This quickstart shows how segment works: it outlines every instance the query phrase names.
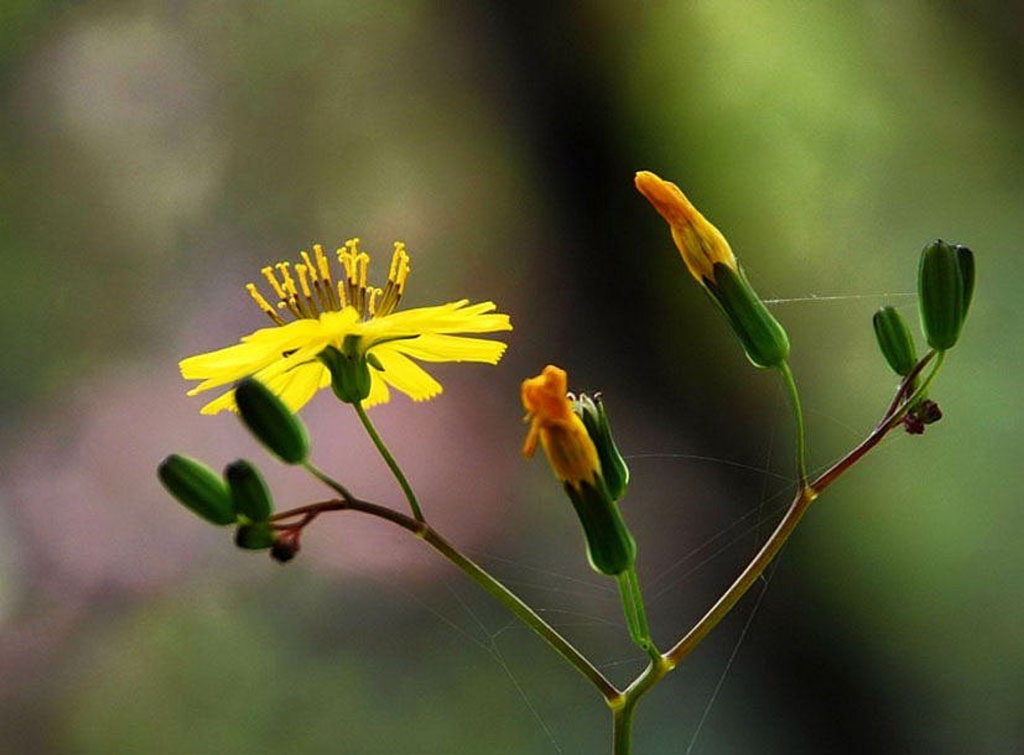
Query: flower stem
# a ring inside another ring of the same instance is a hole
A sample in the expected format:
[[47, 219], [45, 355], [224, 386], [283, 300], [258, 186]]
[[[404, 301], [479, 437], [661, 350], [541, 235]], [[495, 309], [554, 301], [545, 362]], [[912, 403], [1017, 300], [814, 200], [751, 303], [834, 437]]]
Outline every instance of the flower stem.
[[340, 494], [345, 500], [351, 500], [354, 498], [345, 486], [331, 477], [307, 460], [301, 465], [315, 477], [333, 490]]
[[924, 394], [935, 378], [944, 360], [945, 352], [939, 352], [930, 372], [914, 392], [904, 399], [909, 387], [928, 363], [936, 356], [936, 352], [928, 352], [902, 382], [888, 410], [872, 431], [864, 440], [828, 469], [813, 482], [812, 487], [819, 494], [874, 447], [892, 430], [897, 426], [903, 417], [917, 399]]
[[594, 684], [608, 703], [622, 698], [622, 693], [578, 650], [508, 588], [452, 545], [424, 521], [415, 519], [387, 507], [350, 497], [343, 500], [334, 500], [317, 503], [278, 513], [271, 517], [272, 522], [303, 516], [309, 519], [327, 511], [355, 511], [386, 520], [399, 526], [423, 540], [496, 598], [526, 625], [545, 640], [567, 661]]
[[374, 444], [400, 485], [408, 501], [414, 517], [416, 521], [421, 522], [425, 521], [420, 505], [408, 481], [397, 462], [392, 455], [381, 437], [376, 430], [361, 402], [355, 402], [353, 406], [359, 418]]
[[806, 487], [808, 480], [806, 462], [806, 437], [802, 407], [798, 389], [790, 365], [786, 360], [779, 365], [779, 370], [787, 390], [793, 410], [796, 427], [796, 454], [800, 488]]
[[650, 656], [652, 660], [656, 660], [660, 655], [652, 640], [646, 614], [644, 602], [635, 567], [631, 567], [617, 576], [619, 590], [628, 629], [633, 642]]

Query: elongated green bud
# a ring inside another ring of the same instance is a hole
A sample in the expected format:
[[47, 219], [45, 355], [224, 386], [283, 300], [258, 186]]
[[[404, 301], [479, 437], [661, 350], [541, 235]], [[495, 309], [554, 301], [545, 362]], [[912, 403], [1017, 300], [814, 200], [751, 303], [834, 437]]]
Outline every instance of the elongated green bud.
[[287, 408], [283, 401], [256, 379], [248, 377], [237, 383], [235, 390], [235, 400], [242, 420], [253, 435], [268, 449], [286, 463], [297, 464], [306, 460], [309, 453], [309, 439], [305, 427], [299, 418]]
[[936, 350], [947, 350], [956, 344], [973, 291], [974, 274], [973, 255], [965, 246], [963, 252], [938, 239], [924, 248], [920, 259], [918, 283], [920, 315], [923, 330], [929, 345]]
[[967, 246], [957, 244], [955, 248], [963, 282], [962, 308], [961, 315], [961, 327], [967, 315], [973, 296], [975, 280], [975, 266], [973, 253]]
[[235, 542], [237, 547], [248, 550], [263, 550], [272, 547], [276, 538], [275, 534], [265, 522], [241, 525], [236, 529]]
[[598, 477], [594, 484], [585, 481], [578, 487], [568, 483], [564, 487], [580, 520], [584, 532], [589, 562], [594, 569], [600, 573], [612, 576], [620, 574], [632, 566], [636, 557], [636, 543], [627, 528], [617, 504], [611, 499], [602, 480]]
[[[341, 401], [352, 404], [358, 403], [366, 399], [370, 392], [371, 382], [368, 360], [376, 360], [370, 355], [360, 353], [358, 337], [350, 335], [345, 338], [340, 350], [332, 346], [327, 347], [317, 356], [330, 372], [332, 380], [332, 390]], [[380, 370], [380, 362], [373, 365]]]
[[873, 324], [880, 350], [890, 366], [897, 374], [904, 377], [909, 374], [917, 363], [916, 351], [911, 332], [900, 314], [896, 309], [889, 305], [878, 310], [873, 317]]
[[706, 281], [707, 289], [723, 311], [740, 341], [749, 360], [756, 366], [764, 368], [780, 366], [788, 357], [790, 346], [786, 331], [768, 310], [749, 284], [741, 270], [717, 261], [713, 266], [713, 281]]
[[574, 411], [582, 420], [587, 431], [597, 450], [600, 462], [601, 474], [609, 494], [613, 501], [618, 501], [623, 497], [630, 478], [629, 469], [614, 441], [603, 401], [597, 395], [593, 398], [581, 393], [573, 404]]
[[226, 466], [224, 473], [236, 512], [244, 516], [251, 522], [263, 522], [269, 519], [273, 511], [271, 494], [258, 469], [246, 460], [239, 459]]
[[232, 499], [227, 487], [221, 477], [199, 461], [182, 455], [172, 454], [164, 459], [158, 467], [158, 476], [165, 489], [176, 499], [186, 507], [204, 519], [216, 525], [225, 525], [235, 523], [236, 515]]

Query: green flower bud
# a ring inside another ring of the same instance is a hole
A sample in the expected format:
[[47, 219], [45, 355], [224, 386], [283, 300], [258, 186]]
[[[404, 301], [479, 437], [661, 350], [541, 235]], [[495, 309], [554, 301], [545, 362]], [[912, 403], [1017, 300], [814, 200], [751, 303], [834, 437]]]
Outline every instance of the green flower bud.
[[929, 345], [938, 351], [948, 350], [957, 342], [973, 292], [974, 280], [973, 254], [965, 247], [955, 248], [938, 239], [923, 249], [920, 260], [918, 284], [921, 323]]
[[891, 368], [899, 375], [904, 377], [910, 373], [918, 361], [912, 335], [908, 327], [902, 317], [896, 309], [889, 305], [878, 310], [873, 317], [873, 325], [880, 349]]
[[248, 377], [237, 383], [235, 390], [235, 400], [242, 420], [253, 435], [268, 449], [286, 463], [297, 464], [306, 460], [309, 453], [309, 439], [305, 427], [299, 418], [287, 408], [281, 399], [256, 379]]
[[273, 547], [276, 537], [274, 532], [265, 521], [254, 524], [243, 524], [236, 529], [235, 543], [238, 548], [249, 550], [262, 550]]
[[264, 522], [269, 519], [273, 511], [271, 494], [258, 469], [247, 461], [239, 459], [226, 466], [224, 473], [236, 512], [244, 516], [251, 522]]
[[713, 266], [713, 280], [705, 281], [706, 288], [720, 307], [739, 339], [750, 361], [757, 367], [777, 367], [785, 361], [789, 353], [790, 344], [785, 330], [769, 311], [754, 291], [740, 269], [721, 262], [715, 262]]
[[601, 468], [601, 474], [611, 499], [618, 502], [624, 494], [629, 481], [630, 473], [627, 465], [616, 445], [612, 435], [604, 404], [599, 397], [592, 398], [582, 393], [573, 404], [574, 411], [582, 420], [587, 431], [597, 450]]
[[345, 337], [340, 350], [332, 346], [326, 347], [318, 356], [331, 373], [332, 390], [341, 401], [352, 404], [358, 403], [366, 399], [370, 392], [371, 380], [368, 362], [372, 362], [375, 368], [382, 369], [375, 357], [360, 352], [358, 336], [350, 335]]
[[595, 485], [584, 481], [578, 488], [569, 482], [564, 487], [576, 511], [584, 531], [589, 563], [597, 572], [612, 576], [620, 574], [632, 566], [636, 557], [636, 543], [627, 528], [617, 504], [610, 497], [602, 480], [598, 478]]
[[963, 290], [961, 320], [961, 328], [967, 314], [973, 297], [975, 278], [975, 268], [973, 252], [966, 246], [957, 244], [955, 248], [963, 282]]
[[177, 454], [172, 454], [164, 459], [158, 467], [158, 476], [165, 489], [176, 499], [186, 507], [204, 519], [216, 525], [225, 525], [235, 523], [236, 515], [232, 499], [227, 487], [221, 477], [199, 461]]

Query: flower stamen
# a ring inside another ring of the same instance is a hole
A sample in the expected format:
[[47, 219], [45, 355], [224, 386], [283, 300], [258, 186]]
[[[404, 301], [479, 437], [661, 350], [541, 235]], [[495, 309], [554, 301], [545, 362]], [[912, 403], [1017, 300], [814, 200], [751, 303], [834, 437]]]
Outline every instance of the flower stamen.
[[261, 295], [254, 284], [248, 284], [246, 288], [260, 309], [277, 325], [287, 324], [280, 311], [287, 310], [297, 319], [318, 319], [323, 313], [343, 311], [346, 307], [354, 308], [362, 320], [384, 317], [395, 311], [402, 297], [410, 271], [409, 256], [403, 242], [395, 242], [387, 282], [383, 288], [368, 286], [368, 271], [371, 255], [359, 250], [359, 238], [352, 238], [337, 250], [337, 258], [342, 268], [341, 280], [334, 282], [330, 261], [320, 244], [312, 245], [313, 255], [303, 249], [299, 254], [302, 261], [297, 263], [281, 262], [262, 268], [261, 273], [278, 299], [276, 307]]
[[394, 249], [387, 282], [381, 295], [381, 301], [374, 316], [385, 316], [393, 311], [397, 306], [404, 291], [405, 284], [410, 271], [409, 257], [402, 242], [395, 242]]
[[281, 318], [269, 303], [259, 292], [254, 283], [247, 283], [246, 288], [260, 309], [269, 316], [274, 323], [278, 325], [284, 325], [285, 321]]

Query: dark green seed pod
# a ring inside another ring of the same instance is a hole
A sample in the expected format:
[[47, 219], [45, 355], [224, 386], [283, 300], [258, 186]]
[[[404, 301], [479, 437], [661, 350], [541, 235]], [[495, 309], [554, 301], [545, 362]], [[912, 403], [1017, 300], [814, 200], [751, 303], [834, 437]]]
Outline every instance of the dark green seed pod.
[[875, 332], [880, 349], [891, 368], [899, 375], [904, 377], [909, 374], [917, 363], [916, 351], [911, 332], [902, 317], [896, 309], [889, 305], [878, 310], [873, 317], [873, 323]]
[[256, 438], [283, 461], [290, 464], [297, 464], [307, 460], [309, 452], [309, 439], [305, 427], [299, 418], [284, 405], [283, 401], [256, 379], [248, 377], [236, 384], [235, 399], [241, 419]]
[[225, 525], [235, 523], [236, 515], [232, 499], [227, 487], [221, 477], [199, 461], [177, 454], [172, 454], [164, 459], [158, 467], [158, 476], [165, 489], [176, 499], [186, 507], [204, 519], [216, 525]]
[[602, 480], [598, 478], [595, 485], [583, 481], [578, 489], [566, 482], [565, 489], [576, 511], [584, 531], [589, 563], [597, 572], [612, 576], [620, 574], [632, 566], [636, 557], [636, 544], [627, 527], [615, 502], [610, 499]]
[[613, 501], [618, 501], [624, 494], [630, 478], [629, 469], [614, 441], [603, 402], [599, 397], [594, 398], [582, 393], [574, 404], [574, 408], [582, 420], [587, 431], [597, 450], [601, 467], [601, 473], [608, 492]]
[[705, 283], [707, 288], [726, 316], [739, 339], [750, 361], [756, 366], [764, 368], [780, 366], [788, 357], [790, 346], [786, 331], [768, 310], [752, 288], [741, 271], [721, 262], [716, 262], [713, 267], [714, 281]]
[[241, 459], [233, 462], [225, 468], [224, 476], [231, 494], [236, 512], [244, 516], [251, 522], [266, 522], [273, 512], [271, 493], [257, 468], [247, 461]]
[[961, 263], [961, 253], [941, 240], [937, 240], [923, 249], [920, 260], [918, 284], [921, 324], [929, 346], [940, 351], [947, 350], [956, 344], [966, 310], [964, 302], [965, 286], [963, 265], [969, 265], [969, 274], [973, 291], [973, 255], [963, 256], [971, 262]]
[[266, 523], [240, 525], [236, 530], [235, 543], [238, 548], [249, 550], [264, 550], [272, 547], [276, 538], [275, 534]]

